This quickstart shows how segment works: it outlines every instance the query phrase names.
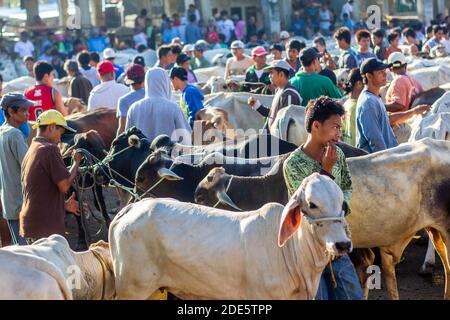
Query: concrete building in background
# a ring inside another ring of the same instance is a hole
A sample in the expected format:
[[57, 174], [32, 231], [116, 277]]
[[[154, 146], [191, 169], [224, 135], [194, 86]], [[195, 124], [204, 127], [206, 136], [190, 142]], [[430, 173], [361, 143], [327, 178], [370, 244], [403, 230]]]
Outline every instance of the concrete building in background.
[[[116, 10], [117, 3], [123, 3], [124, 16], [136, 14], [144, 7], [148, 10], [151, 17], [160, 18], [164, 12], [170, 16], [174, 13], [184, 13], [189, 4], [195, 4], [200, 11], [202, 17], [205, 22], [213, 15], [213, 10], [227, 10], [230, 15], [238, 14], [247, 21], [250, 16], [255, 16], [260, 26], [264, 28], [268, 36], [272, 32], [278, 32], [282, 29], [287, 29], [290, 25], [293, 12], [292, 6], [293, 0], [183, 0], [129, 0], [125, 1], [111, 0], [74, 0], [73, 3], [81, 9], [81, 25], [86, 28], [92, 26], [101, 26], [105, 24], [105, 16]], [[437, 13], [449, 14], [450, 0], [354, 0], [354, 20], [366, 19], [366, 13], [367, 7], [374, 4], [380, 7], [383, 18], [395, 16], [415, 17], [427, 24], [435, 17]], [[39, 0], [21, 0], [22, 8], [26, 9], [28, 23], [39, 13]], [[66, 0], [57, 0], [59, 7], [61, 25], [68, 19], [68, 9], [72, 1]], [[331, 1], [331, 6], [338, 16], [342, 6], [347, 0]], [[0, 6], [7, 5], [8, 1], [0, 0]], [[315, 3], [321, 3], [327, 0], [316, 0]]]

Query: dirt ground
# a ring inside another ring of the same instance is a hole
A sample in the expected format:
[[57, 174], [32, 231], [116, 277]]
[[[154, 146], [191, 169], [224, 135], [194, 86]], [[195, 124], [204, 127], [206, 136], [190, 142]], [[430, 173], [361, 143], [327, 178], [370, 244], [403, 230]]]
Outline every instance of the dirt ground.
[[[445, 282], [444, 281], [444, 271], [439, 256], [436, 255], [436, 267], [432, 277], [422, 277], [417, 274], [423, 262], [427, 248], [426, 244], [421, 244], [420, 241], [413, 240], [409, 245], [405, 251], [403, 261], [396, 267], [400, 299], [405, 300], [438, 300], [443, 299]], [[107, 236], [106, 228], [103, 224], [101, 231], [100, 226], [94, 219], [90, 218], [89, 223], [93, 242], [97, 241], [101, 239], [107, 241]], [[77, 247], [77, 230], [75, 218], [70, 215], [67, 222], [67, 237], [73, 249]], [[108, 209], [110, 211], [118, 207], [117, 195], [114, 190], [109, 189], [104, 191]], [[383, 281], [380, 290], [370, 290], [369, 297], [370, 300], [383, 300], [388, 298]], [[100, 212], [95, 212], [97, 217], [101, 217]], [[99, 234], [95, 235], [99, 230]]]

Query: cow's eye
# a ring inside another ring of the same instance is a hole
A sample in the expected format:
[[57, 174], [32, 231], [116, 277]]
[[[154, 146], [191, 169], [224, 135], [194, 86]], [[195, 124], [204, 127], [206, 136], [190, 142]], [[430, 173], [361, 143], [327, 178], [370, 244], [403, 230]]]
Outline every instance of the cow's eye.
[[318, 208], [317, 205], [311, 202], [309, 203], [309, 207], [310, 209], [314, 209]]

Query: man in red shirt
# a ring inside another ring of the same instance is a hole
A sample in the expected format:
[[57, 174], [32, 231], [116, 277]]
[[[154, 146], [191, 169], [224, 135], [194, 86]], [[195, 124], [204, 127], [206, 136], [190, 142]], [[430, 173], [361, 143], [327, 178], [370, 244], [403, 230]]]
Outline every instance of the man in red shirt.
[[25, 97], [35, 103], [29, 110], [29, 121], [35, 121], [43, 112], [54, 109], [58, 111], [64, 116], [68, 116], [68, 110], [64, 105], [61, 93], [59, 93], [57, 89], [53, 88], [54, 74], [54, 68], [49, 63], [42, 61], [38, 61], [34, 66], [34, 73], [36, 78], [37, 84], [25, 90]]
[[387, 39], [389, 43], [389, 47], [386, 49], [385, 54], [385, 60], [387, 60], [392, 53], [397, 52], [402, 52], [400, 48], [397, 46], [399, 46], [400, 36], [397, 32], [393, 31], [394, 32], [389, 33]]

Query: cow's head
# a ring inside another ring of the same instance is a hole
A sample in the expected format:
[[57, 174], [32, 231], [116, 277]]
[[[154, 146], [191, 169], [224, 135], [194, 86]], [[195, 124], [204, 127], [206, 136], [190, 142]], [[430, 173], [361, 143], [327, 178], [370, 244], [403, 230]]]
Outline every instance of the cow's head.
[[[61, 143], [61, 152], [63, 155], [63, 159], [71, 156], [73, 150], [81, 149], [85, 149], [98, 159], [104, 159], [106, 152], [106, 147], [104, 142], [102, 138], [99, 133], [95, 130], [91, 130], [85, 133], [75, 134], [73, 137], [73, 145]], [[62, 139], [64, 142], [65, 138]]]
[[[132, 181], [134, 179], [134, 175], [137, 169], [149, 154], [150, 153], [149, 142], [141, 131], [135, 127], [133, 127], [120, 135], [114, 140], [109, 151], [105, 161], [107, 164], [103, 166], [96, 168], [95, 173], [98, 183], [108, 183], [110, 179], [110, 168], [118, 172]], [[125, 181], [118, 176], [113, 174], [113, 178], [117, 180], [121, 183], [130, 187], [132, 185]]]
[[348, 253], [352, 250], [352, 243], [347, 232], [347, 226], [344, 218], [343, 205], [344, 198], [341, 190], [333, 180], [326, 176], [315, 173], [303, 180], [301, 185], [291, 198], [283, 211], [280, 223], [278, 241], [278, 245], [281, 247], [297, 232], [302, 222], [308, 224], [302, 230], [306, 232], [310, 232], [312, 236], [321, 246], [326, 248], [327, 253], [333, 256], [339, 256]]
[[169, 136], [165, 135], [158, 135], [152, 142], [150, 146], [151, 152], [154, 152], [160, 149], [162, 149], [166, 150], [168, 154], [171, 154], [172, 150], [175, 145], [175, 143], [171, 140]]
[[194, 196], [195, 202], [202, 205], [209, 206], [215, 206], [215, 204], [220, 204], [227, 207], [240, 211], [241, 210], [231, 199], [227, 194], [227, 190], [229, 186], [231, 177], [230, 175], [226, 174], [225, 169], [220, 167], [212, 169], [209, 173], [199, 184], [196, 189]]
[[159, 149], [149, 155], [147, 159], [142, 164], [137, 171], [136, 176], [136, 187], [137, 191], [141, 194], [162, 180], [176, 181], [183, 180], [183, 178], [179, 176], [170, 169], [173, 163], [173, 161], [165, 150]]

